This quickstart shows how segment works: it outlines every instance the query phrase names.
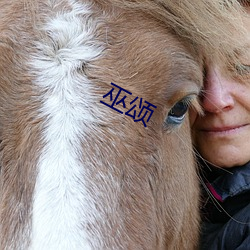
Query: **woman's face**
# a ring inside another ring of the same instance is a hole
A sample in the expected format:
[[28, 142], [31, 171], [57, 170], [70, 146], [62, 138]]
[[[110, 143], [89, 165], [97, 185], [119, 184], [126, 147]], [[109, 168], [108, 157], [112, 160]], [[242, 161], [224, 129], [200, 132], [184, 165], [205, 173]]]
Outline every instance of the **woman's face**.
[[[242, 165], [250, 161], [250, 73], [245, 76], [245, 82], [239, 81], [227, 77], [227, 72], [220, 67], [214, 64], [210, 64], [207, 70], [206, 80], [204, 84], [204, 91], [202, 91], [201, 101], [205, 114], [204, 116], [198, 116], [191, 112], [192, 133], [195, 147], [200, 152], [201, 156], [213, 164], [222, 167], [230, 167]], [[245, 27], [249, 32], [249, 39], [246, 43], [246, 53], [242, 59], [242, 63], [246, 65], [250, 65], [250, 17], [244, 20]]]

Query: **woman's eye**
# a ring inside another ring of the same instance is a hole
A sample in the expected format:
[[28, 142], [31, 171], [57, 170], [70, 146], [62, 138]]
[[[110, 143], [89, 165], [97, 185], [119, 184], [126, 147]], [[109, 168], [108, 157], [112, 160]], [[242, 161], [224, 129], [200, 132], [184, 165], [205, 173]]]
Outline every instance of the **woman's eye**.
[[235, 66], [237, 73], [241, 76], [248, 75], [250, 72], [250, 67], [249, 65], [239, 64]]
[[189, 105], [190, 101], [190, 98], [185, 98], [181, 100], [174, 105], [169, 112], [167, 117], [166, 122], [169, 125], [178, 125], [182, 123], [188, 110]]

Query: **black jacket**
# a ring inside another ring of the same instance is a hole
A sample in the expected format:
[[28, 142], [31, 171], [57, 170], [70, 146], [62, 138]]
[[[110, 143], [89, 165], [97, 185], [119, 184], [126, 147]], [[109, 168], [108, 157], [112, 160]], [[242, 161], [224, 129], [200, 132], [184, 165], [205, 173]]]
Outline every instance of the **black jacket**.
[[209, 167], [202, 167], [207, 171], [202, 171], [202, 175], [205, 185], [203, 188], [203, 192], [202, 221], [203, 219], [202, 228], [200, 249], [205, 250], [250, 250], [250, 163], [246, 164], [246, 165], [225, 170]]

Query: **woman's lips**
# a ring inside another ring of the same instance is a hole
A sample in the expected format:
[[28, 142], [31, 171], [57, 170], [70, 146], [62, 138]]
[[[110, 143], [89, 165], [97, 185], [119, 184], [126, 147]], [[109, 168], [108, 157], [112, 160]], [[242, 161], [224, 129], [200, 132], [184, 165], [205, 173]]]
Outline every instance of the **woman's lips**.
[[201, 132], [203, 132], [213, 135], [224, 135], [237, 133], [239, 132], [247, 126], [249, 125], [247, 124], [243, 124], [245, 125], [235, 125], [231, 126], [215, 127], [201, 129]]

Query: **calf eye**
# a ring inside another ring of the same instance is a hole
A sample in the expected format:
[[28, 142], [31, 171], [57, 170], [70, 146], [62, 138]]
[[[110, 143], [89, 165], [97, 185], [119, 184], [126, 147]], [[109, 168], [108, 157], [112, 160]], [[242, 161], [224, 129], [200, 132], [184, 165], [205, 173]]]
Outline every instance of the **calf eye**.
[[167, 123], [167, 125], [180, 125], [183, 121], [185, 117], [189, 107], [191, 99], [191, 97], [185, 97], [174, 105], [169, 112], [166, 119], [165, 123]]

